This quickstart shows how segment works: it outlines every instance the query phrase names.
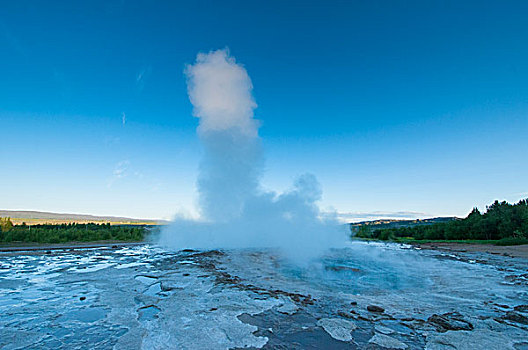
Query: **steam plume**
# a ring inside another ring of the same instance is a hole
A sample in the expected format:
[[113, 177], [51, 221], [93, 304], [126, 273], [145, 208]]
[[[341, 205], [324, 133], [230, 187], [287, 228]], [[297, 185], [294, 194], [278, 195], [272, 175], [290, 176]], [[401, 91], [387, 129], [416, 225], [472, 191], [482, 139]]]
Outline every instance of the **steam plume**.
[[198, 184], [201, 221], [177, 220], [164, 231], [161, 237], [161, 243], [176, 248], [278, 247], [297, 257], [312, 256], [333, 245], [340, 237], [336, 219], [324, 217], [316, 204], [322, 194], [319, 183], [313, 175], [307, 174], [298, 178], [291, 190], [281, 194], [264, 191], [260, 186], [259, 181], [263, 171], [263, 158], [261, 144], [258, 134], [258, 123], [254, 118], [254, 110], [257, 106], [252, 94], [252, 84], [246, 70], [225, 49], [198, 55], [195, 63], [184, 70], [188, 80], [188, 93], [194, 108], [194, 115], [200, 119], [197, 132], [204, 148], [204, 154], [200, 167]]

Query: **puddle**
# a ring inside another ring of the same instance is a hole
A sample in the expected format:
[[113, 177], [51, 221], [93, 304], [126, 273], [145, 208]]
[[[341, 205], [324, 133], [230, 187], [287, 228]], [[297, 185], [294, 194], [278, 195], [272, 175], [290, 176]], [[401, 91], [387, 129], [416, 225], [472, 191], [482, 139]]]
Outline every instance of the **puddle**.
[[81, 322], [90, 323], [98, 321], [104, 319], [106, 315], [106, 311], [102, 308], [85, 308], [71, 311], [67, 313], [60, 317], [61, 322], [73, 321], [77, 321]]
[[147, 305], [149, 306], [145, 306], [138, 309], [138, 320], [143, 321], [154, 320], [152, 319], [157, 318], [157, 314], [161, 311], [160, 310], [157, 306], [153, 305]]
[[144, 294], [151, 296], [155, 296], [162, 291], [161, 284], [161, 282], [159, 282], [152, 285], [144, 291]]

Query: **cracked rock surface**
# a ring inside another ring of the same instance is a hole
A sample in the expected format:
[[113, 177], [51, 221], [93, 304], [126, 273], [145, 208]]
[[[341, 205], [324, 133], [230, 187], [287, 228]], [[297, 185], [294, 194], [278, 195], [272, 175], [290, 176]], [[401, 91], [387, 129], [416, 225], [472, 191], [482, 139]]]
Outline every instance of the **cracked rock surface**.
[[396, 244], [350, 243], [346, 248], [331, 251], [327, 255], [308, 264], [295, 264], [273, 250], [255, 250], [169, 251], [156, 246], [110, 247], [56, 251], [40, 254], [11, 253], [0, 255], [0, 349], [205, 349], [267, 348], [272, 349], [425, 349], [524, 349], [528, 344], [528, 291], [523, 281], [528, 264], [525, 260], [508, 257], [489, 256], [484, 253], [453, 254], [429, 250], [423, 251]]

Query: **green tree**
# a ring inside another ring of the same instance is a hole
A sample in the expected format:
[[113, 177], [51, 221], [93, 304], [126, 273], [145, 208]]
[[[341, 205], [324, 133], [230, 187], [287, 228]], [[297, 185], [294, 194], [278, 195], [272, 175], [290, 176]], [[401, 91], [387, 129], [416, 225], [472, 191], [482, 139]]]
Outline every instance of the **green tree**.
[[3, 232], [7, 232], [11, 230], [14, 225], [9, 217], [5, 217], [7, 218], [0, 218], [0, 231]]

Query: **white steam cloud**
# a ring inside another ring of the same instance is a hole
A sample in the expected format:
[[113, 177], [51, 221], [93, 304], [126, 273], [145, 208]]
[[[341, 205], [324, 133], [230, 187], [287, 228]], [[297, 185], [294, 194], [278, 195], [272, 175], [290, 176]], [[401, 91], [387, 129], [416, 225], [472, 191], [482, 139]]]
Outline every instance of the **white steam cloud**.
[[300, 176], [288, 192], [280, 194], [263, 190], [260, 186], [260, 178], [263, 172], [263, 158], [261, 144], [258, 134], [258, 123], [254, 118], [255, 101], [252, 94], [252, 82], [247, 72], [226, 49], [198, 54], [195, 64], [187, 66], [185, 72], [188, 79], [188, 93], [194, 108], [194, 115], [200, 119], [198, 134], [204, 149], [204, 155], [200, 167], [198, 184], [201, 221], [195, 221], [182, 219], [176, 220], [162, 232], [160, 243], [176, 249], [193, 248], [201, 249], [267, 247], [280, 248], [294, 258], [310, 258], [343, 241], [344, 235], [334, 216], [330, 217], [321, 213], [316, 203], [321, 197], [321, 188], [315, 177], [310, 174]]
[[252, 95], [252, 84], [247, 72], [241, 65], [237, 64], [234, 58], [230, 56], [227, 50], [219, 50], [206, 54], [202, 53], [198, 54], [195, 65], [188, 65], [185, 72], [188, 79], [188, 93], [194, 108], [194, 113], [200, 120], [199, 131], [203, 133], [234, 130], [251, 137], [257, 137], [258, 127], [256, 122], [253, 118], [253, 111], [257, 106]]

